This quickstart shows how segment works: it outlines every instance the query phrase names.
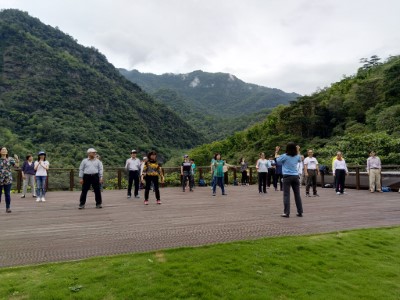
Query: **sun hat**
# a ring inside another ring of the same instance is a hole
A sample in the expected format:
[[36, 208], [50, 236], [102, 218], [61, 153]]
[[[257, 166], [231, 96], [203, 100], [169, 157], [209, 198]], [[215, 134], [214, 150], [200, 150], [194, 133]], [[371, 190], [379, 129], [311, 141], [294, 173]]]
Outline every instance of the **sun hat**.
[[40, 151], [38, 154], [38, 156], [42, 155], [46, 155], [45, 151]]

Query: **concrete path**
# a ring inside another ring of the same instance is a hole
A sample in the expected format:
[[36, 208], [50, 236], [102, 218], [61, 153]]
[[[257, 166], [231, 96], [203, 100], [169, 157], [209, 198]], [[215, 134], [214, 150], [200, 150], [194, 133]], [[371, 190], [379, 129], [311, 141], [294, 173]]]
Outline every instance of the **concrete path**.
[[362, 228], [400, 225], [400, 193], [376, 193], [372, 194], [367, 191], [347, 190], [348, 194], [337, 196], [332, 189], [319, 189], [320, 198], [303, 198], [304, 218], [297, 217], [293, 199], [290, 219], [279, 217], [283, 210], [282, 199], [282, 192], [269, 189], [267, 195], [259, 195], [256, 186], [244, 187], [231, 187], [227, 188], [228, 196], [222, 196], [219, 189], [217, 197], [212, 197], [209, 187], [197, 187], [193, 193], [183, 193], [180, 188], [161, 188], [162, 205], [156, 205], [153, 192], [148, 206], [143, 205], [143, 199], [126, 199], [126, 190], [103, 192], [103, 209], [96, 209], [93, 192], [89, 194], [85, 210], [78, 210], [79, 192], [48, 192], [45, 203], [36, 203], [34, 198], [28, 197], [22, 200], [18, 194], [12, 194], [12, 214], [5, 214], [4, 198], [0, 206], [0, 267], [35, 264], [49, 262], [75, 260], [89, 257], [134, 252], [152, 251], [160, 249], [188, 246], [192, 246], [273, 236], [310, 234]]

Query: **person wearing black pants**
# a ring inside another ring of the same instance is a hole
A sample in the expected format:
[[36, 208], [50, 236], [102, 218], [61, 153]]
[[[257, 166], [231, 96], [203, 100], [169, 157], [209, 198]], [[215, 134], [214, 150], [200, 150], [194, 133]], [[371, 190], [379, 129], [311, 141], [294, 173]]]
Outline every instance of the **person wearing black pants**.
[[142, 179], [142, 183], [145, 179], [146, 186], [145, 184], [145, 197], [144, 204], [148, 206], [149, 193], [152, 183], [153, 183], [156, 199], [156, 204], [161, 204], [158, 177], [161, 176], [161, 183], [164, 183], [164, 178], [160, 164], [157, 161], [157, 155], [155, 151], [152, 151], [147, 154], [148, 160], [143, 166]]
[[95, 195], [96, 208], [102, 208], [102, 198], [100, 188], [100, 186], [103, 182], [103, 166], [101, 161], [96, 158], [96, 150], [92, 148], [87, 150], [88, 158], [84, 159], [81, 163], [79, 169], [80, 184], [82, 185], [82, 190], [80, 198], [79, 210], [85, 208], [87, 193], [92, 185]]
[[183, 192], [185, 192], [187, 182], [189, 182], [189, 187], [191, 192], [193, 192], [193, 182], [194, 182], [192, 178], [192, 164], [189, 160], [189, 159], [188, 155], [184, 155], [184, 161], [181, 166], [182, 186]]
[[268, 169], [270, 166], [269, 160], [265, 159], [265, 154], [261, 152], [259, 157], [260, 157], [256, 163], [256, 168], [258, 172], [258, 181], [259, 193], [267, 193], [266, 189], [267, 181]]
[[[283, 191], [283, 184], [282, 180], [283, 178], [282, 169], [282, 165], [276, 163], [275, 175], [275, 179], [276, 185], [275, 191], [277, 190], [277, 186], [279, 182], [280, 190], [281, 191]], [[276, 162], [276, 159], [275, 160]]]
[[139, 195], [139, 178], [141, 167], [141, 163], [140, 161], [137, 157], [136, 159], [137, 151], [132, 149], [131, 154], [131, 158], [127, 159], [125, 167], [128, 172], [129, 176], [128, 178], [128, 182], [127, 199], [131, 198], [131, 195], [132, 185], [134, 181], [134, 194], [135, 198], [140, 198]]
[[272, 184], [276, 191], [277, 186], [276, 177], [276, 163], [272, 156], [270, 156], [268, 160], [270, 165], [268, 168], [267, 183], [268, 189], [271, 185]]
[[336, 194], [340, 195], [345, 193], [344, 192], [345, 178], [348, 173], [348, 171], [346, 163], [342, 156], [342, 152], [337, 152], [337, 157], [334, 161], [333, 166], [333, 173], [335, 177], [336, 181]]

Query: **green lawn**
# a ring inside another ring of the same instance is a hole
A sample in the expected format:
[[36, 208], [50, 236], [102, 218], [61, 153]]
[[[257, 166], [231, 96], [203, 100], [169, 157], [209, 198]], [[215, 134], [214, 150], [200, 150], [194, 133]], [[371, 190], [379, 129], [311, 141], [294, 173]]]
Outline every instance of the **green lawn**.
[[360, 230], [308, 236], [269, 238], [252, 241], [238, 242], [193, 248], [185, 248], [146, 253], [96, 258], [73, 262], [49, 264], [35, 266], [0, 269], [0, 299], [248, 299], [400, 299], [400, 227]]

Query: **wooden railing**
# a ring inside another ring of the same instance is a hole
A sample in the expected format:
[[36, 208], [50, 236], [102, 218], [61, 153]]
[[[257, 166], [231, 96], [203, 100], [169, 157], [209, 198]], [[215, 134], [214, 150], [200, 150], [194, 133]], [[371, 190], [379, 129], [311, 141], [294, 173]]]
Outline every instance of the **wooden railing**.
[[[79, 179], [79, 170], [74, 168], [50, 168], [48, 173], [47, 184], [47, 188], [51, 190], [68, 190], [72, 191], [80, 188]], [[349, 168], [351, 178], [350, 184], [347, 179], [345, 184], [357, 189], [368, 188], [365, 183], [366, 171], [366, 167], [361, 165], [350, 165]], [[127, 173], [124, 168], [104, 167], [104, 174], [105, 182], [112, 179], [117, 189], [123, 189], [123, 182], [127, 177]], [[400, 188], [400, 165], [384, 165], [382, 168], [382, 180], [390, 177], [393, 182], [392, 186], [395, 188]], [[241, 174], [239, 169], [235, 168], [230, 168], [225, 174], [225, 184], [234, 184], [234, 182], [240, 182]], [[201, 166], [197, 168], [195, 178], [196, 184], [200, 178], [206, 179], [206, 183], [210, 184], [211, 181], [210, 166]], [[20, 192], [22, 189], [22, 183], [23, 183], [21, 170], [15, 169], [13, 188]], [[257, 183], [257, 172], [255, 166], [250, 166], [248, 169], [249, 184], [253, 184]], [[320, 186], [324, 187], [326, 183], [332, 183], [332, 173], [326, 175], [322, 174], [318, 178], [318, 182]], [[173, 173], [180, 173], [180, 167], [168, 167], [162, 169], [165, 177]], [[167, 182], [164, 186], [168, 186]]]

